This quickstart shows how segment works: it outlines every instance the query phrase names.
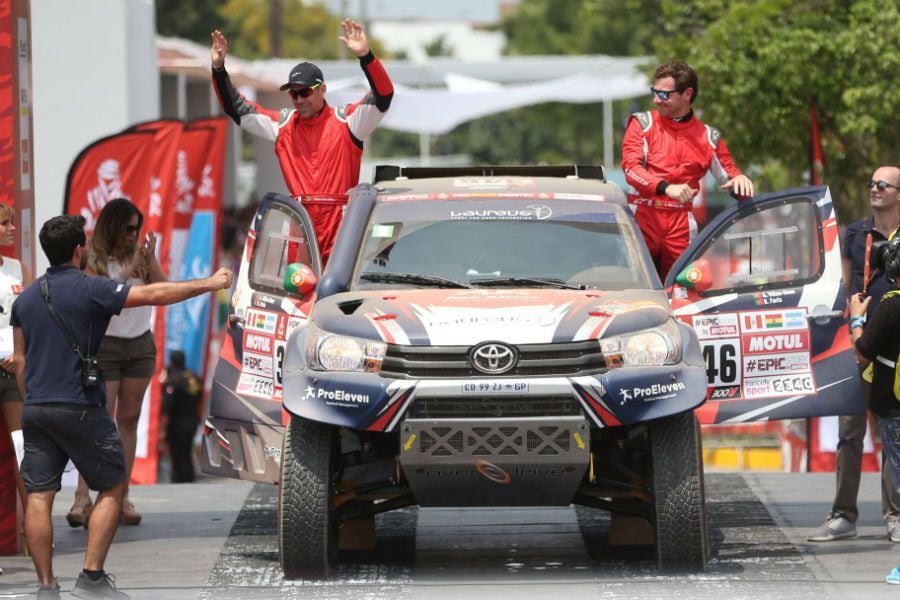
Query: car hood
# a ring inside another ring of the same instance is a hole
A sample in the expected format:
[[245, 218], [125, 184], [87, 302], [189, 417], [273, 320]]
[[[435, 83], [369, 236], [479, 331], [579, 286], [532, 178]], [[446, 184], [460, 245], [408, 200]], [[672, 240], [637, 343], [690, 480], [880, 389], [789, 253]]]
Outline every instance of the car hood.
[[517, 344], [556, 343], [596, 339], [656, 326], [671, 318], [671, 310], [664, 292], [657, 290], [634, 290], [607, 292], [595, 290], [580, 290], [538, 289], [432, 289], [380, 290], [342, 293], [317, 301], [311, 316], [312, 322], [325, 331], [404, 345], [472, 345], [488, 340]]

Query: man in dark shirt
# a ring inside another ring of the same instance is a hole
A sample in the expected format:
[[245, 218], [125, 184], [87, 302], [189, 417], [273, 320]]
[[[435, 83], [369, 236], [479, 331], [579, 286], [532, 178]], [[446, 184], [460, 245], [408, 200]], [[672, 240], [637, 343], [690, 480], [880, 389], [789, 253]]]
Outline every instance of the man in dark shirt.
[[[868, 318], [872, 317], [883, 295], [893, 288], [893, 283], [881, 275], [866, 283], [870, 270], [867, 266], [873, 243], [886, 241], [900, 225], [900, 184], [900, 167], [887, 165], [877, 168], [868, 184], [872, 217], [851, 223], [846, 229], [842, 250], [843, 280], [849, 297], [865, 291], [872, 299], [868, 306]], [[809, 536], [809, 541], [824, 542], [852, 538], [857, 535], [855, 524], [859, 515], [857, 499], [861, 476], [861, 467], [868, 414], [839, 416], [836, 464], [836, 489], [831, 512], [822, 525]], [[888, 466], [882, 465], [882, 512], [886, 523], [888, 539], [900, 544], [900, 493], [895, 491]], [[862, 388], [867, 404], [871, 386], [863, 379]]]
[[[100, 372], [93, 386], [83, 380], [84, 357], [95, 357], [111, 316], [130, 306], [166, 305], [231, 286], [232, 273], [224, 268], [207, 279], [133, 286], [102, 277], [86, 276], [81, 270], [86, 260], [84, 218], [59, 215], [45, 222], [38, 237], [51, 266], [44, 275], [23, 291], [13, 306], [11, 318], [18, 388], [24, 398], [23, 429], [25, 451], [21, 472], [27, 493], [25, 517], [26, 534], [39, 581], [38, 598], [59, 598], [59, 587], [52, 570], [52, 506], [66, 462], [71, 459], [92, 489], [99, 491], [89, 527], [83, 573], [79, 574], [72, 595], [82, 598], [129, 598], [117, 589], [102, 568], [119, 521], [126, 481], [123, 447], [115, 425], [105, 408], [105, 384]], [[51, 314], [51, 305], [59, 324]]]

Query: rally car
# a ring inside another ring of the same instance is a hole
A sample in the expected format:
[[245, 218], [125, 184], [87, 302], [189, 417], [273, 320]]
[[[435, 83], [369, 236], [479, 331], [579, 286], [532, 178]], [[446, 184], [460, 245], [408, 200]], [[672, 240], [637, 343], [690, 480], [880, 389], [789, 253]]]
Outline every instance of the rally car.
[[605, 180], [599, 167], [377, 168], [375, 182], [351, 189], [344, 219], [327, 269], [322, 270], [309, 217], [297, 202], [273, 194], [264, 198], [250, 233], [230, 312], [228, 335], [216, 372], [204, 440], [204, 472], [280, 484], [277, 520], [280, 561], [286, 578], [327, 576], [349, 533], [371, 525], [375, 514], [408, 506], [545, 506], [579, 504], [610, 511], [636, 539], [652, 543], [661, 570], [703, 571], [708, 553], [699, 421], [717, 423], [860, 412], [856, 367], [849, 343], [835, 215], [827, 187], [809, 187], [755, 197], [726, 210], [701, 233], [661, 285], [621, 188]]

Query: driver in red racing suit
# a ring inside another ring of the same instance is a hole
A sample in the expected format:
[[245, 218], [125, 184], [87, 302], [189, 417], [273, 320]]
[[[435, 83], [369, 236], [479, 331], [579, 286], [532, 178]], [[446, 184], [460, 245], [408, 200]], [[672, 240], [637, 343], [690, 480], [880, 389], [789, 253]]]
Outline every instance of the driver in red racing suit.
[[694, 114], [691, 106], [698, 93], [697, 75], [689, 66], [680, 62], [669, 62], [658, 67], [654, 74], [654, 84], [651, 91], [657, 110], [632, 114], [623, 139], [621, 164], [630, 187], [628, 199], [660, 277], [664, 278], [674, 263], [687, 247], [697, 228], [691, 212], [691, 204], [707, 171], [711, 171], [724, 190], [730, 190], [739, 200], [753, 195], [752, 181], [735, 166], [725, 143], [717, 129], [701, 122]]
[[347, 191], [358, 183], [363, 142], [376, 128], [391, 104], [393, 85], [381, 63], [370, 50], [364, 30], [359, 23], [345, 19], [342, 23], [343, 35], [338, 39], [357, 57], [371, 88], [358, 102], [334, 108], [325, 101], [326, 86], [320, 68], [308, 62], [300, 63], [292, 69], [287, 83], [280, 87], [292, 97], [293, 109], [268, 110], [245, 98], [232, 83], [224, 65], [228, 42], [219, 30], [212, 32], [211, 56], [213, 85], [224, 111], [242, 128], [275, 143], [275, 151], [290, 195], [300, 200], [313, 221], [323, 262], [327, 262], [343, 213]]

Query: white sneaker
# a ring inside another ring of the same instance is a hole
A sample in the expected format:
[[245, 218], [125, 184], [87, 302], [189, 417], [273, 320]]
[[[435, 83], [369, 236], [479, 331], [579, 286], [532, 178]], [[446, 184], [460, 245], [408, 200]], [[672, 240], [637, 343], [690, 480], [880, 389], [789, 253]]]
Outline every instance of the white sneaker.
[[900, 522], [891, 520], [886, 522], [887, 536], [890, 541], [894, 543], [900, 543]]
[[[855, 525], [839, 513], [833, 513], [826, 518], [822, 525], [814, 531], [806, 540], [816, 542], [826, 542], [844, 539], [851, 539], [857, 537], [857, 531]], [[900, 535], [900, 530], [897, 534]]]

